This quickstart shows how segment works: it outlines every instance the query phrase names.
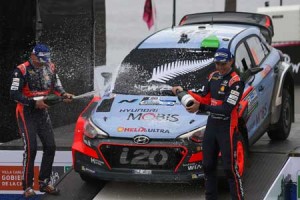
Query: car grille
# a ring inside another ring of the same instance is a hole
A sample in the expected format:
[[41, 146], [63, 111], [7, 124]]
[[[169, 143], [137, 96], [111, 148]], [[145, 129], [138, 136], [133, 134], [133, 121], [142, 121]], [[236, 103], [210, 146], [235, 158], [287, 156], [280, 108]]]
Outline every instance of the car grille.
[[181, 147], [160, 147], [146, 146], [148, 147], [142, 146], [125, 146], [108, 144], [104, 144], [99, 147], [102, 154], [105, 159], [112, 169], [116, 168], [139, 169], [146, 169], [169, 170], [175, 170], [177, 165], [179, 164], [185, 154], [185, 150]]

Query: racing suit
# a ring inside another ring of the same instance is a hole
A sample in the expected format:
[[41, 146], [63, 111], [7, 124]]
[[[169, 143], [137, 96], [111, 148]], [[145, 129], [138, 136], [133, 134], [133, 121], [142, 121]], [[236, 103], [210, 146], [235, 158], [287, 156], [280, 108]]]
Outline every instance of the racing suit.
[[213, 72], [209, 77], [207, 82], [199, 93], [203, 99], [199, 99], [200, 105], [199, 110], [202, 111], [209, 112], [209, 115], [203, 141], [203, 166], [205, 177], [205, 189], [206, 199], [217, 199], [217, 178], [216, 171], [219, 152], [221, 152], [221, 155], [224, 171], [228, 180], [232, 199], [244, 199], [243, 189], [242, 187], [241, 180], [236, 162], [236, 146], [237, 138], [239, 133], [237, 129], [238, 123], [238, 104], [244, 89], [244, 84], [236, 72], [231, 69], [229, 73], [223, 76], [217, 71]]
[[39, 137], [43, 146], [43, 154], [39, 176], [39, 180], [45, 180], [46, 178], [50, 178], [56, 148], [52, 126], [47, 109], [35, 109], [35, 101], [33, 97], [50, 95], [48, 94], [53, 93], [57, 95], [61, 95], [65, 92], [57, 75], [55, 67], [53, 63], [39, 67], [34, 66], [30, 60], [16, 67], [13, 73], [12, 82], [10, 93], [11, 99], [17, 102], [16, 113], [17, 122], [19, 127], [19, 131], [23, 140], [24, 145], [23, 164], [23, 174], [22, 181], [23, 189], [33, 186], [34, 168], [34, 162], [37, 151], [37, 134]]

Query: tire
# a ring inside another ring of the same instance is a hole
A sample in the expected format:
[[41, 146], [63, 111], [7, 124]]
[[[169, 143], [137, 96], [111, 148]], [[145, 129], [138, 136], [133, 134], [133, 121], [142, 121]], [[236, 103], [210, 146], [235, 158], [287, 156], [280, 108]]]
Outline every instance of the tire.
[[281, 109], [279, 121], [277, 122], [273, 128], [268, 131], [268, 135], [271, 140], [283, 140], [287, 139], [290, 133], [292, 118], [292, 103], [291, 96], [286, 87], [283, 89], [282, 102], [282, 107]]

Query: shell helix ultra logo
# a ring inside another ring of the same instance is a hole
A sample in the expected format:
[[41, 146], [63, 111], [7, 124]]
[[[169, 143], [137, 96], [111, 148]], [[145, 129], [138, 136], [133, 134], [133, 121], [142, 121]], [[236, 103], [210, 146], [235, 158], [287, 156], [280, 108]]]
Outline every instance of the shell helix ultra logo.
[[131, 132], [148, 133], [169, 133], [171, 132], [167, 129], [158, 129], [152, 128], [136, 127], [118, 127], [117, 130], [117, 132]]

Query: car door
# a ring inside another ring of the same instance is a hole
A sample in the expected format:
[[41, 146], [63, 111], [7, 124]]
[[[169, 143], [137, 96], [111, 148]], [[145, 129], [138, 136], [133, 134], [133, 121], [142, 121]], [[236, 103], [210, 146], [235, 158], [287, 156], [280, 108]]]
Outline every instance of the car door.
[[[261, 104], [259, 102], [258, 93], [259, 93], [257, 88], [260, 83], [260, 79], [255, 77], [256, 75], [254, 76], [249, 78], [245, 80], [245, 86], [244, 93], [248, 93], [247, 94], [244, 98], [248, 100], [248, 105], [245, 117], [246, 124], [248, 132], [248, 137], [250, 138], [254, 134], [259, 122], [257, 122], [256, 117], [257, 115], [258, 117], [259, 110], [262, 110]], [[251, 57], [250, 56], [248, 48], [246, 44], [246, 40], [243, 40], [243, 42], [240, 42], [237, 46], [235, 54], [235, 64], [237, 69], [242, 77], [247, 70], [253, 67], [253, 61]]]
[[[266, 45], [262, 42], [260, 38], [256, 36], [253, 36], [246, 39], [246, 44], [250, 53], [250, 57], [252, 57], [253, 66], [262, 68], [263, 70], [259, 73], [254, 76], [256, 76], [254, 82], [256, 89], [259, 103], [257, 112], [255, 118], [255, 123], [257, 128], [260, 128], [260, 130], [265, 130], [269, 125], [270, 110], [271, 100], [273, 92], [274, 86], [275, 81], [274, 66], [276, 62], [269, 56], [270, 52]], [[260, 131], [255, 131], [258, 132]]]

